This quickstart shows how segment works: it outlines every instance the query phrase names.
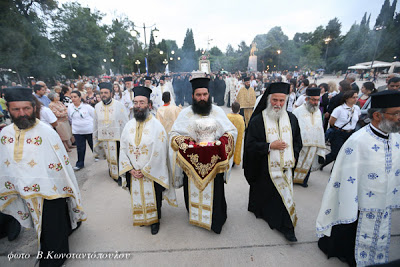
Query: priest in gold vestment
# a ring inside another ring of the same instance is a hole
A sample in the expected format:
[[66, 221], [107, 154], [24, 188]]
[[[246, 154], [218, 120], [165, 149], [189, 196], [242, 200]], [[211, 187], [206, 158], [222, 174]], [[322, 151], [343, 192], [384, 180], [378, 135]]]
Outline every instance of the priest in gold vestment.
[[244, 81], [244, 87], [242, 87], [236, 97], [236, 102], [238, 102], [239, 103], [241, 108], [240, 113], [243, 117], [244, 116], [246, 128], [248, 127], [248, 124], [252, 115], [256, 100], [256, 95], [254, 89], [255, 88], [250, 87], [250, 78], [245, 76]]
[[161, 123], [164, 127], [167, 133], [169, 133], [171, 129], [181, 110], [181, 108], [176, 106], [175, 104], [171, 104], [171, 95], [169, 91], [167, 91], [163, 93], [162, 98], [164, 105], [159, 108], [158, 108], [157, 112], [156, 117]]

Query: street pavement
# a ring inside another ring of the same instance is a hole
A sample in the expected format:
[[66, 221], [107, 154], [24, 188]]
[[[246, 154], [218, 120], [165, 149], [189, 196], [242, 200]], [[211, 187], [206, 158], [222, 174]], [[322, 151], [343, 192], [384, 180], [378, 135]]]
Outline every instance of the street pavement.
[[[247, 211], [249, 187], [244, 177], [241, 166], [234, 166], [230, 179], [225, 186], [226, 199], [228, 207], [228, 218], [220, 235], [189, 224], [188, 214], [185, 208], [182, 188], [177, 190], [178, 208], [169, 206], [164, 200], [163, 204], [160, 232], [153, 237], [150, 232], [150, 227], [134, 227], [129, 193], [117, 185], [108, 175], [107, 163], [104, 159], [95, 163], [88, 147], [84, 169], [76, 173], [82, 196], [83, 206], [88, 218], [77, 231], [72, 234], [69, 239], [70, 252], [85, 253], [97, 252], [117, 254], [122, 259], [75, 259], [66, 261], [65, 266], [131, 266], [135, 264], [139, 266], [282, 266], [347, 266], [334, 257], [330, 259], [318, 249], [315, 231], [315, 223], [324, 190], [329, 178], [331, 164], [322, 171], [311, 172], [309, 188], [294, 185], [294, 196], [298, 218], [298, 223], [295, 231], [299, 242], [289, 243], [277, 230], [271, 230], [264, 220], [255, 218], [254, 214]], [[38, 248], [36, 234], [33, 229], [23, 229], [19, 237], [11, 243], [6, 238], [0, 239], [0, 266], [33, 266]], [[389, 260], [399, 259], [400, 243], [400, 211], [394, 211], [392, 222], [392, 233]], [[8, 260], [9, 252], [29, 253], [30, 259]], [[72, 162], [77, 161], [76, 148], [69, 154]], [[123, 256], [128, 253], [129, 259]], [[228, 108], [223, 109], [229, 113]]]

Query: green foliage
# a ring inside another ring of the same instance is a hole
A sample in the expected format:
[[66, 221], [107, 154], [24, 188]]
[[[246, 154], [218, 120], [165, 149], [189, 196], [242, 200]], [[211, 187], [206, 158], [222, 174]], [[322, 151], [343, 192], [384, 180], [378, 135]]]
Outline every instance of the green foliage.
[[[75, 69], [78, 75], [98, 75], [102, 73], [108, 68], [107, 64], [104, 64], [103, 59], [110, 60], [109, 56], [110, 54], [109, 47], [107, 44], [107, 34], [108, 28], [105, 26], [100, 26], [100, 22], [103, 15], [98, 11], [91, 11], [90, 8], [85, 8], [76, 2], [63, 4], [62, 6], [53, 17], [54, 25], [54, 29], [52, 32], [52, 39], [55, 46], [60, 53], [68, 56], [64, 61], [64, 72], [67, 71], [69, 64], [70, 69]], [[73, 54], [77, 54], [77, 59], [69, 56]], [[69, 69], [71, 75], [74, 75]]]

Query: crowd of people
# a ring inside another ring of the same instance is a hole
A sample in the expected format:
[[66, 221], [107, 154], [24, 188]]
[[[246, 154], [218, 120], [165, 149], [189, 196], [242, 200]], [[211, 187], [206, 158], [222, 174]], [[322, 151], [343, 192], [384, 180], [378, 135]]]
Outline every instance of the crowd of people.
[[[224, 184], [228, 183], [231, 169], [243, 163], [244, 175], [250, 186], [248, 210], [278, 231], [290, 242], [296, 242], [295, 228], [297, 223], [296, 205], [293, 196], [293, 183], [308, 187], [310, 172], [320, 170], [334, 162], [317, 221], [318, 246], [330, 257], [335, 256], [353, 266], [388, 262], [391, 211], [400, 207], [400, 198], [396, 194], [400, 189], [399, 173], [400, 159], [400, 77], [395, 74], [387, 78], [387, 86], [376, 88], [373, 82], [364, 82], [360, 90], [355, 81], [357, 76], [350, 72], [338, 85], [334, 82], [317, 84], [310, 82], [306, 74], [283, 73], [210, 73], [193, 72], [187, 73], [118, 76], [98, 78], [83, 77], [75, 81], [56, 82], [51, 91], [43, 81], [33, 82], [28, 86], [2, 87], [1, 105], [4, 116], [11, 119], [12, 125], [2, 124], [0, 161], [5, 171], [0, 174], [0, 182], [6, 186], [0, 188], [0, 223], [3, 229], [0, 234], [12, 240], [17, 237], [21, 227], [35, 227], [40, 243], [40, 250], [68, 253], [68, 237], [86, 218], [74, 172], [84, 168], [87, 144], [91, 150], [96, 162], [106, 160], [110, 177], [120, 186], [129, 190], [132, 204], [133, 224], [140, 226], [149, 225], [152, 235], [157, 234], [160, 228], [162, 199], [177, 207], [175, 189], [183, 187], [186, 207], [191, 224], [220, 233], [227, 218], [227, 207]], [[76, 148], [77, 161], [73, 167], [68, 155]], [[221, 106], [231, 107], [232, 112], [227, 115]], [[46, 157], [37, 158], [38, 153], [46, 153]], [[62, 258], [55, 265], [62, 265]], [[374, 219], [374, 225], [367, 221]]]

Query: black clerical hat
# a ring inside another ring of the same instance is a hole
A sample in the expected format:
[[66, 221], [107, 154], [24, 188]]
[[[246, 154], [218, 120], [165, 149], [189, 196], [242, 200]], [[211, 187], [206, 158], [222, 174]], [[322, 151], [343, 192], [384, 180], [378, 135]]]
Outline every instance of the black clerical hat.
[[165, 80], [165, 76], [162, 76], [161, 75], [160, 80]]
[[150, 88], [142, 86], [137, 86], [139, 87], [135, 87], [133, 88], [134, 96], [134, 97], [139, 96], [144, 96], [148, 98], [150, 98], [150, 93], [151, 95], [152, 91]]
[[124, 82], [132, 81], [132, 77], [124, 77]]
[[101, 91], [101, 89], [108, 89], [110, 89], [108, 90], [113, 91], [113, 85], [111, 83], [107, 82], [102, 82], [98, 84], [98, 85]]
[[244, 77], [243, 80], [244, 78], [244, 82], [249, 81], [250, 81], [250, 77]]
[[198, 78], [194, 78], [190, 80], [192, 87], [193, 93], [196, 89], [201, 88], [207, 88], [208, 90], [209, 86], [210, 78], [204, 77], [200, 77]]
[[17, 86], [19, 87], [12, 87], [6, 88], [4, 89], [5, 95], [5, 99], [7, 102], [24, 101], [32, 101], [34, 96], [32, 94], [32, 89], [30, 88], [23, 87]]
[[290, 90], [290, 84], [288, 83], [281, 82], [277, 82], [275, 83], [271, 83], [267, 89], [266, 90], [267, 94], [281, 93], [285, 94], [289, 94]]
[[400, 107], [400, 92], [395, 90], [386, 90], [377, 93], [371, 94], [371, 108], [385, 108]]
[[145, 80], [150, 80], [151, 82], [152, 78], [149, 76], [145, 76]]
[[307, 88], [306, 91], [306, 95], [309, 96], [320, 96], [321, 88], [315, 87], [313, 88]]

